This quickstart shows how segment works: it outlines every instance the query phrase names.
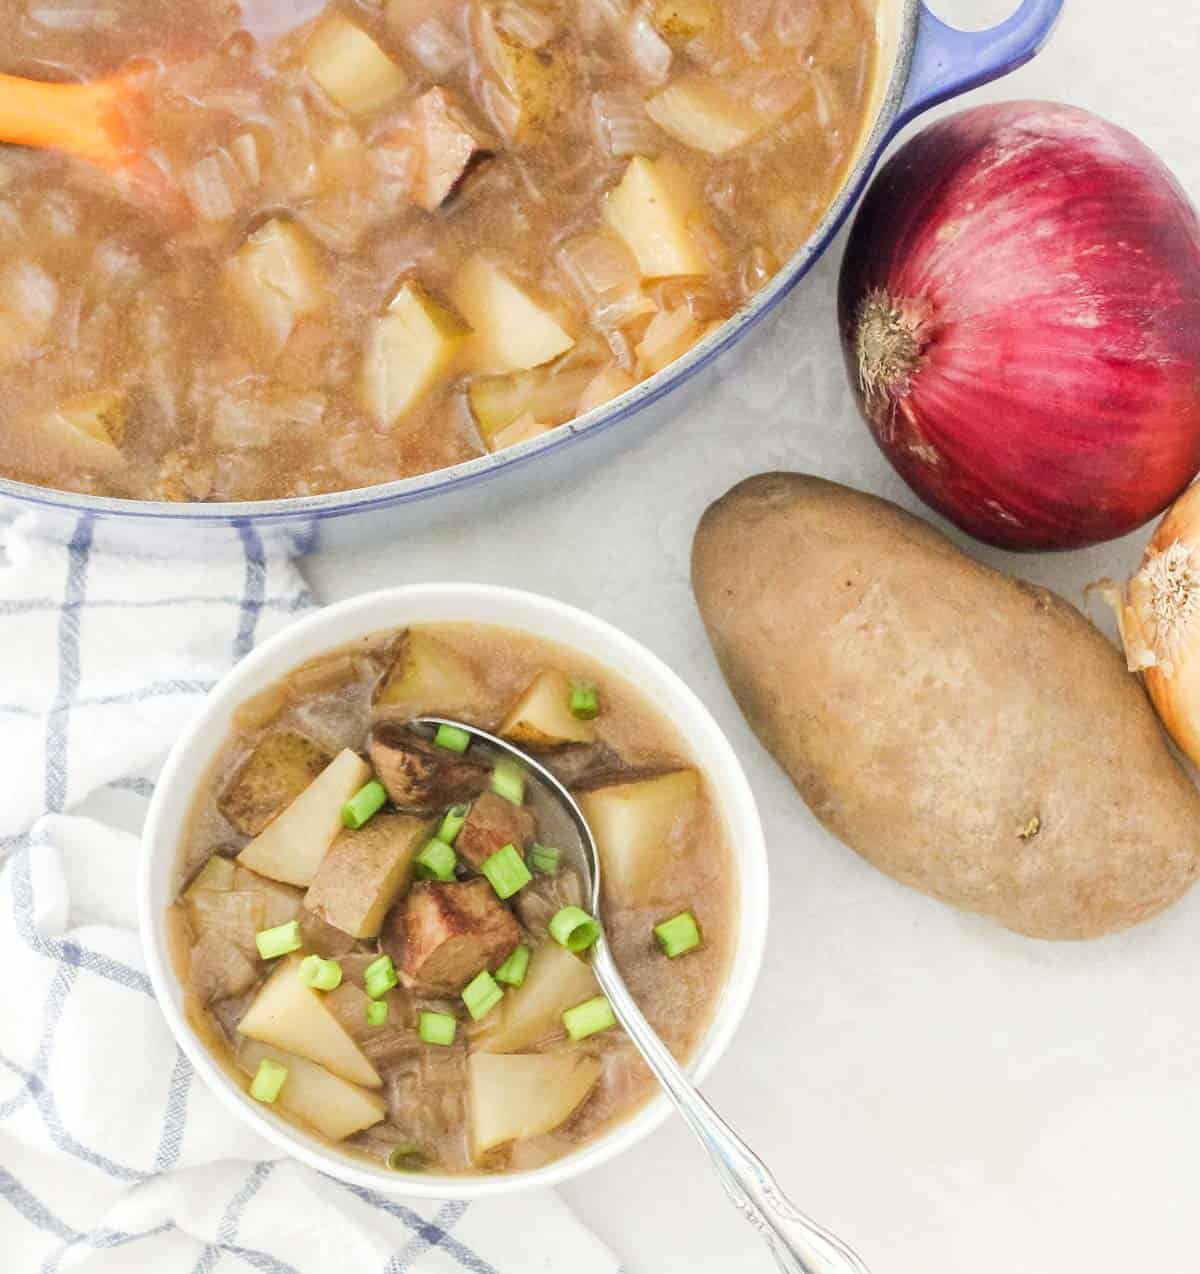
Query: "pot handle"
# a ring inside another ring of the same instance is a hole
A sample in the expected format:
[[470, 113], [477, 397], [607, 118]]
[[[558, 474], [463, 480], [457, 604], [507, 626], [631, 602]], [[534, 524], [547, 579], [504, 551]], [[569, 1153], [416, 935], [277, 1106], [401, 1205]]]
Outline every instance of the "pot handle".
[[1064, 0], [1025, 0], [1011, 17], [988, 31], [961, 31], [939, 20], [922, 0], [918, 31], [907, 89], [897, 121], [897, 129], [933, 106], [1012, 72], [1033, 58], [1047, 42], [1062, 12]]

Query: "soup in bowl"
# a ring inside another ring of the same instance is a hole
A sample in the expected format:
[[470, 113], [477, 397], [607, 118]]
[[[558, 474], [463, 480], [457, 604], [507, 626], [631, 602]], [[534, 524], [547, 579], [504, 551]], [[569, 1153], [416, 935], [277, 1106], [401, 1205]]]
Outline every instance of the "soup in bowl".
[[67, 0], [37, 5], [0, 0], [6, 36], [0, 72], [113, 83], [131, 161], [117, 172], [46, 151], [6, 149], [0, 159], [0, 475], [33, 484], [106, 497], [191, 503], [288, 499], [363, 488], [451, 466], [539, 437], [653, 378], [744, 307], [812, 235], [855, 162], [867, 124], [879, 51], [871, 0], [333, 0], [325, 6], [256, 0], [241, 7], [205, 0], [179, 6], [112, 0], [93, 12]]
[[399, 589], [332, 607], [268, 642], [227, 677], [171, 756], [156, 794], [146, 834], [141, 908], [152, 975], [169, 1021], [200, 1072], [241, 1114], [301, 1158], [343, 1178], [424, 1195], [470, 1194], [561, 1180], [627, 1146], [667, 1113], [648, 1071], [614, 1020], [587, 961], [596, 926], [571, 850], [569, 818], [537, 775], [462, 733], [413, 727], [412, 718], [443, 714], [497, 733], [529, 751], [575, 794], [601, 849], [604, 929], [634, 998], [674, 1053], [702, 1073], [728, 1041], [745, 1006], [761, 957], [765, 912], [765, 857], [754, 803], [732, 750], [701, 704], [659, 661], [615, 630], [566, 606], [512, 591], [463, 585]]

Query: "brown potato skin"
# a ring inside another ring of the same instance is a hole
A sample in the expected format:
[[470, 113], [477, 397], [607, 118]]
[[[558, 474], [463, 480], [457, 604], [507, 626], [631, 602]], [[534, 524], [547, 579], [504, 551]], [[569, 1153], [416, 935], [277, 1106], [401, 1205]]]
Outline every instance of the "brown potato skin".
[[1019, 933], [1052, 940], [1095, 937], [1142, 922], [1182, 896], [1200, 871], [1200, 795], [1171, 753], [1145, 695], [1113, 646], [1078, 611], [1052, 592], [1000, 574], [961, 553], [935, 529], [886, 501], [807, 475], [774, 473], [744, 481], [707, 510], [695, 535], [692, 586], [719, 664], [748, 721], [828, 829], [888, 875], [944, 901], [994, 918]]

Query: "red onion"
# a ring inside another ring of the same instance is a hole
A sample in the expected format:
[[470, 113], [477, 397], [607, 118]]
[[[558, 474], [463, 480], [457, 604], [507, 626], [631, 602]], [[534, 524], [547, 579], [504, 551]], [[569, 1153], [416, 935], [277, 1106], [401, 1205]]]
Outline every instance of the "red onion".
[[862, 206], [849, 243], [841, 279], [840, 316], [847, 359], [864, 414], [882, 451], [919, 496], [974, 537], [1013, 549], [1063, 549], [1103, 541], [1129, 532], [1165, 509], [1200, 469], [1200, 221], [1166, 167], [1132, 135], [1084, 111], [1053, 103], [1021, 102], [976, 108], [941, 121], [911, 140], [882, 170]]

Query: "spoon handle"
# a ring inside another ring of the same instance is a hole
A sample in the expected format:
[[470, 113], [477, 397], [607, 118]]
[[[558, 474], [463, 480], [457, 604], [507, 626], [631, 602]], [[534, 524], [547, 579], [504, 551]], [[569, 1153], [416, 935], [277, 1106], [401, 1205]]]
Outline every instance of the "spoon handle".
[[731, 1201], [760, 1233], [784, 1274], [869, 1274], [865, 1265], [850, 1248], [803, 1214], [791, 1203], [765, 1164], [722, 1119], [695, 1088], [640, 1011], [626, 987], [605, 939], [601, 937], [594, 948], [593, 969], [618, 1019], [683, 1118], [708, 1153]]

